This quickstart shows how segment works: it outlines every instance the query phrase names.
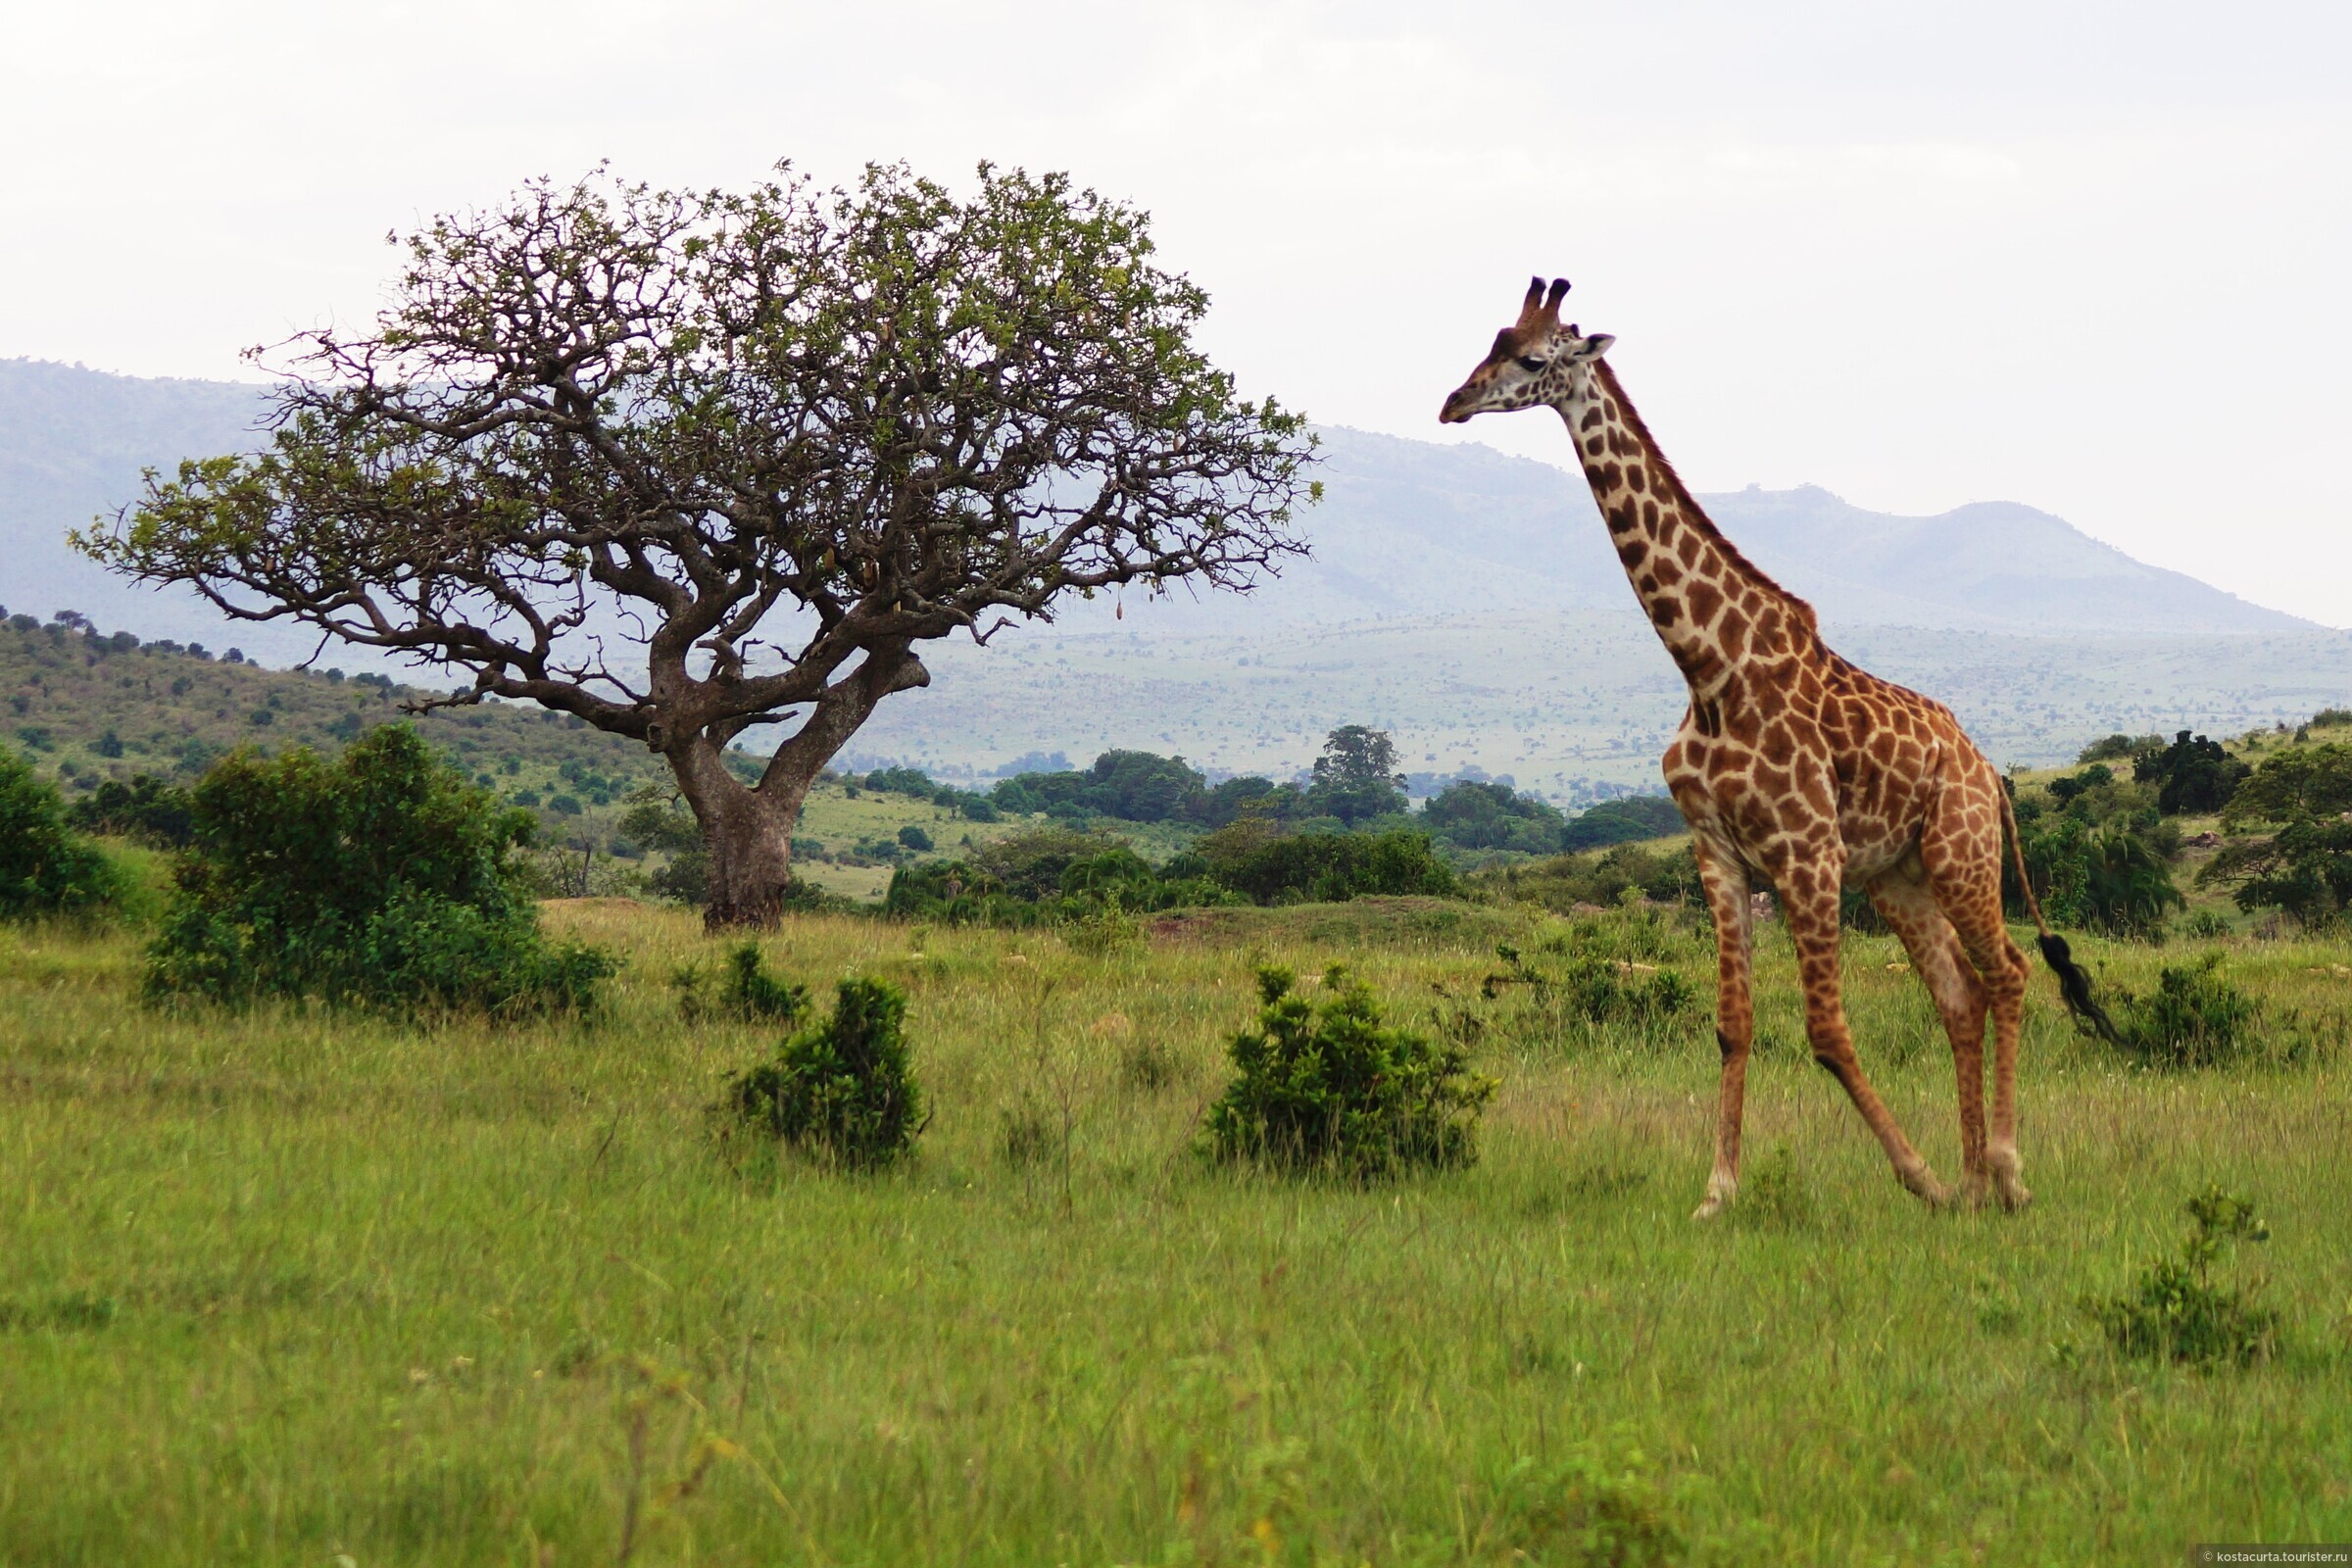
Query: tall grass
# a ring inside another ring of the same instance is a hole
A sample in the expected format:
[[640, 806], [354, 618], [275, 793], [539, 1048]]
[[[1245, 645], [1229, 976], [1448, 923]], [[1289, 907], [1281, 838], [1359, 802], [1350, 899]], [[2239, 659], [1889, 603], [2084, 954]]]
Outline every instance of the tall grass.
[[[630, 957], [607, 1019], [421, 1028], [291, 1006], [215, 1017], [135, 1012], [135, 941], [54, 929], [0, 931], [0, 1542], [10, 1562], [505, 1563], [1024, 1563], [1597, 1561], [1603, 1539], [1667, 1562], [2170, 1561], [2190, 1541], [2352, 1537], [2352, 1402], [2343, 1400], [2352, 1280], [2342, 1056], [2318, 1049], [2288, 1067], [2150, 1076], [2074, 1035], [2037, 975], [2021, 1070], [2029, 1213], [1931, 1214], [1900, 1191], [1840, 1095], [1807, 1059], [1786, 939], [1765, 933], [1747, 1143], [1794, 1196], [1771, 1223], [1690, 1224], [1708, 1157], [1716, 1065], [1709, 1012], [1594, 1026], [1575, 1051], [1490, 1028], [1473, 1059], [1501, 1078], [1475, 1168], [1365, 1190], [1219, 1171], [1188, 1156], [1231, 1034], [1254, 1014], [1253, 958], [1314, 972], [1343, 957], [1400, 1021], [1478, 1008], [1496, 935], [1317, 912], [1090, 956], [1044, 933], [932, 931], [809, 916], [766, 946], [777, 974], [823, 987], [852, 972], [901, 984], [931, 1122], [915, 1159], [878, 1176], [720, 1158], [704, 1114], [727, 1075], [773, 1053], [777, 1025], [680, 1017], [666, 976], [720, 955], [690, 916], [587, 903], [560, 917]], [[2183, 1199], [2215, 1181], [2259, 1202], [2273, 1229], [2263, 1299], [2296, 1327], [2292, 1353], [2227, 1375], [2122, 1360], [2087, 1332], [2077, 1302], [2176, 1240]], [[1898, 1116], [1947, 1176], [1957, 1176], [1950, 1064], [1890, 940], [1854, 941], [1847, 987], [1862, 1056]], [[2236, 944], [2230, 971], [2274, 1027], [2339, 1039], [2352, 991], [2344, 946]], [[1054, 1181], [1005, 1159], [1006, 1117], [1036, 1103], [1042, 1075], [1056, 1109]], [[2150, 988], [2158, 956], [2086, 942], [2107, 982]], [[1530, 954], [1562, 926], [1512, 915]], [[1666, 958], [1707, 995], [1703, 953]]]

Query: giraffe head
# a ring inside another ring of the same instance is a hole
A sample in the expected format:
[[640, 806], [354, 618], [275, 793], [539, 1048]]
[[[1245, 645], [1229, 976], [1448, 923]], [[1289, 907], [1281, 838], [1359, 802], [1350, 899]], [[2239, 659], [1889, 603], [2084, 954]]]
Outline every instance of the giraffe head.
[[1539, 276], [1531, 281], [1517, 323], [1498, 332], [1488, 356], [1445, 402], [1440, 416], [1445, 423], [1464, 422], [1475, 415], [1557, 403], [1578, 391], [1590, 370], [1615, 341], [1609, 334], [1581, 335], [1575, 324], [1562, 326], [1558, 318], [1560, 305], [1571, 284], [1555, 277], [1547, 287]]

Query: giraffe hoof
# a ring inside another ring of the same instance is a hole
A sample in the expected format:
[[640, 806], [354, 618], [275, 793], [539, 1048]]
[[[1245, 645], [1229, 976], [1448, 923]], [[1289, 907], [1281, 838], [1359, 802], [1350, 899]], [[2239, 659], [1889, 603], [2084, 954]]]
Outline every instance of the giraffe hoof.
[[1732, 1195], [1727, 1193], [1711, 1193], [1692, 1213], [1691, 1218], [1693, 1222], [1703, 1222], [1719, 1217], [1731, 1206]]
[[2013, 1181], [2002, 1184], [1998, 1190], [1998, 1197], [2001, 1207], [2008, 1212], [2018, 1212], [2030, 1207], [2033, 1201], [2033, 1193], [2021, 1183]]
[[1923, 1166], [1916, 1171], [1902, 1173], [1901, 1178], [1903, 1186], [1933, 1208], [1943, 1209], [1953, 1206], [1955, 1199], [1953, 1191], [1936, 1178], [1931, 1170]]
[[1979, 1176], [1966, 1182], [1958, 1195], [1958, 1203], [1972, 1210], [1983, 1209], [1992, 1195], [1985, 1180]]

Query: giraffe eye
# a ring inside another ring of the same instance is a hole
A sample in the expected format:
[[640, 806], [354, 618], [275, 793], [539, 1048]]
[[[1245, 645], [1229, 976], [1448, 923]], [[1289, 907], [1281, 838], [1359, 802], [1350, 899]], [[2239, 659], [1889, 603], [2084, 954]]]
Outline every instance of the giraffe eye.
[[1547, 362], [1544, 359], [1536, 357], [1520, 357], [1517, 362], [1522, 368], [1532, 372], [1539, 372], [1546, 368]]

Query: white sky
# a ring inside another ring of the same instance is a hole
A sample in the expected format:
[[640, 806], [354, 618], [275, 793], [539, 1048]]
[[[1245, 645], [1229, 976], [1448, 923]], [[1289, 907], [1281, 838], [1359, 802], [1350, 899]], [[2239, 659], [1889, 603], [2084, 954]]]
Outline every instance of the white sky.
[[1613, 360], [1670, 454], [1698, 489], [1818, 482], [1868, 508], [1921, 514], [1987, 498], [2037, 504], [2138, 556], [2335, 626], [2352, 622], [2352, 403], [2344, 372], [2352, 316], [2352, 8], [2338, 4], [2017, 3], [2013, 0], [1476, 5], [723, 4], [18, 4], [0, 14], [0, 351], [146, 374], [248, 376], [236, 351], [330, 318], [366, 318], [391, 267], [386, 231], [599, 160], [655, 183], [748, 183], [784, 156], [830, 181], [892, 158], [956, 182], [977, 159], [1056, 169], [1154, 212], [1164, 260], [1211, 289], [1210, 348], [1254, 391], [1274, 391], [1317, 419], [1565, 461], [1557, 422], [1533, 413], [1444, 430], [1434, 413], [1539, 271], [1576, 280], [1568, 315], [1620, 337]]

